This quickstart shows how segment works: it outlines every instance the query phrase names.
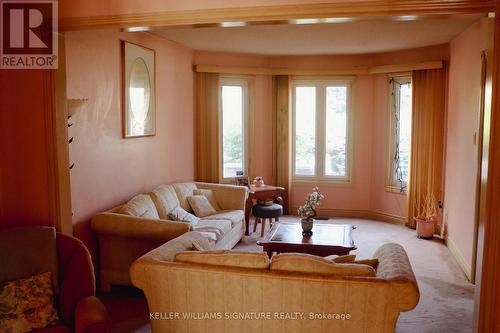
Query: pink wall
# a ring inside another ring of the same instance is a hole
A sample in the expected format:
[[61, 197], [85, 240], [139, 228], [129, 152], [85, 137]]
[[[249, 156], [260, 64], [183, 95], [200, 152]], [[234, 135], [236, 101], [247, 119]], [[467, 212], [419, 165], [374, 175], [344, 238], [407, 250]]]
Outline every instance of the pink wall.
[[268, 65], [272, 67], [299, 68], [329, 68], [338, 69], [360, 67], [401, 64], [448, 59], [449, 51], [449, 46], [446, 44], [438, 45], [406, 50], [391, 52], [386, 52], [371, 54], [339, 55], [283, 56], [272, 56], [268, 57]]
[[478, 129], [480, 97], [481, 71], [481, 51], [487, 50], [493, 35], [493, 20], [484, 19], [469, 28], [451, 42], [451, 52], [449, 72], [448, 110], [447, 123], [447, 143], [445, 189], [444, 216], [448, 231], [448, 237], [458, 249], [468, 265], [472, 263], [474, 225], [474, 214], [477, 164], [476, 157], [478, 148], [473, 138]]
[[407, 50], [369, 54], [345, 55], [326, 55], [268, 56], [251, 54], [204, 51], [195, 51], [195, 63], [206, 65], [257, 67], [292, 68], [304, 68], [308, 69], [329, 68], [339, 69], [348, 68], [414, 63], [427, 61], [446, 60], [449, 58], [449, 44], [437, 45]]
[[[194, 179], [194, 121], [192, 51], [173, 43], [146, 33], [127, 33], [96, 31], [92, 32], [73, 32], [66, 35], [68, 98], [88, 98], [88, 102], [76, 111], [72, 119], [74, 126], [70, 128], [70, 135], [75, 138], [70, 147], [70, 159], [75, 166], [71, 173], [73, 220], [76, 224], [75, 233], [81, 233], [89, 219], [96, 213], [110, 208], [125, 201], [135, 194], [149, 191], [161, 184], [179, 181], [188, 181]], [[121, 132], [121, 71], [120, 40], [127, 40], [154, 49], [156, 53], [156, 136], [123, 140]]]
[[[354, 89], [353, 118], [353, 174], [352, 183], [348, 185], [322, 185], [321, 189], [326, 193], [326, 199], [322, 205], [322, 209], [340, 209], [373, 211], [401, 217], [406, 217], [406, 196], [401, 194], [386, 192], [385, 187], [387, 156], [389, 109], [388, 83], [386, 74], [361, 75], [356, 78]], [[215, 52], [195, 51], [194, 64], [232, 66], [298, 68], [336, 68], [336, 69], [429, 61], [441, 59], [447, 60], [449, 56], [449, 45], [439, 45], [417, 49], [393, 52], [363, 55], [343, 55], [295, 56], [268, 56]], [[264, 76], [257, 76], [255, 101], [256, 105], [254, 117], [257, 131], [255, 145], [256, 149], [257, 175], [263, 176], [268, 183], [272, 181], [272, 151], [269, 146], [272, 139], [272, 128], [271, 117], [272, 109], [271, 78]], [[302, 184], [293, 184], [290, 201], [293, 208], [299, 206], [314, 184]]]

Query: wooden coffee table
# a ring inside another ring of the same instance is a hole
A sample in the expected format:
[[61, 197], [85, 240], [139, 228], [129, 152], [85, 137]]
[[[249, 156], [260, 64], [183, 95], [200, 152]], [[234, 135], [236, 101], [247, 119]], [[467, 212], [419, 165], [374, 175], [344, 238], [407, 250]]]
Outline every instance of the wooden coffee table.
[[356, 249], [352, 236], [352, 231], [355, 227], [349, 224], [331, 224], [314, 222], [313, 233], [311, 236], [302, 236], [301, 222], [276, 222], [263, 240], [257, 241], [258, 245], [263, 246], [263, 250], [271, 257], [274, 252], [278, 253], [293, 252], [306, 253], [321, 256], [349, 254], [350, 251]]

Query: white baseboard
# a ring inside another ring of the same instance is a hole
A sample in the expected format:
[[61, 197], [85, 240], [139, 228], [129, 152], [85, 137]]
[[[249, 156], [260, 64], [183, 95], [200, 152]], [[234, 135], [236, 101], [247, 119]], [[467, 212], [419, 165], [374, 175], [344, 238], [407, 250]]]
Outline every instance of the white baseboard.
[[467, 262], [460, 251], [455, 244], [450, 238], [446, 237], [445, 239], [445, 243], [449, 249], [452, 255], [457, 262], [458, 264], [464, 272], [468, 280], [471, 281], [471, 266]]

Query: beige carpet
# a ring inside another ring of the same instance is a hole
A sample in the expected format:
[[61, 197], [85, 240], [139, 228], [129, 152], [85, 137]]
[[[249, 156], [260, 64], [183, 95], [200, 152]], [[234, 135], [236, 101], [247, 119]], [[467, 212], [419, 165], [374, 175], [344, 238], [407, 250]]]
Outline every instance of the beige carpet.
[[[370, 220], [335, 218], [328, 221], [330, 223], [349, 223], [357, 226], [354, 235], [355, 244], [359, 248], [353, 252], [360, 258], [370, 258], [378, 246], [387, 242], [396, 242], [402, 244], [407, 251], [417, 278], [421, 294], [420, 302], [416, 308], [410, 312], [402, 313], [399, 319], [396, 332], [403, 333], [472, 332], [474, 286], [469, 283], [448, 249], [442, 242], [436, 239], [431, 241], [418, 239], [415, 235], [415, 231], [402, 226]], [[112, 293], [101, 296], [112, 317], [115, 333], [126, 332], [147, 333], [151, 331], [148, 315], [147, 305], [143, 295], [139, 291], [120, 288], [114, 289]], [[234, 248], [239, 250], [256, 251], [263, 250], [256, 243], [260, 235], [260, 230], [244, 239]], [[298, 217], [283, 217], [281, 221], [297, 221]], [[253, 221], [251, 227], [253, 231]]]
[[[353, 238], [358, 249], [350, 253], [357, 254], [357, 258], [369, 258], [381, 244], [389, 242], [396, 242], [402, 245], [406, 249], [419, 285], [421, 296], [419, 304], [414, 310], [401, 314], [396, 331], [401, 333], [472, 332], [474, 285], [468, 282], [464, 274], [445, 245], [437, 239], [430, 241], [417, 238], [414, 231], [403, 226], [370, 220], [339, 218], [329, 219], [328, 223], [353, 224], [358, 228], [354, 231]], [[256, 251], [263, 250], [256, 243], [260, 236], [260, 224], [256, 233], [244, 238], [235, 248], [239, 250]], [[284, 221], [297, 221], [299, 218], [290, 216], [280, 219]]]

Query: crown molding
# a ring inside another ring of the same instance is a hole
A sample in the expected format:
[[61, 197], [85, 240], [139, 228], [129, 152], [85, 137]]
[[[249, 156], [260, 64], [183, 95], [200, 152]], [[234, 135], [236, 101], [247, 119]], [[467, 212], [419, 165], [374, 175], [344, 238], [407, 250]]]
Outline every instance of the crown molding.
[[202, 65], [200, 64], [195, 66], [195, 71], [198, 72], [228, 74], [261, 75], [355, 75], [370, 74], [393, 73], [409, 72], [414, 70], [433, 69], [443, 68], [443, 60], [405, 64], [389, 65], [369, 67], [357, 67], [341, 69], [337, 69], [323, 68], [319, 69], [277, 68], [253, 67], [230, 67], [210, 65]]
[[452, 15], [474, 13], [485, 13], [496, 10], [495, 0], [414, 0], [402, 1], [378, 0], [355, 2], [346, 1], [335, 3], [247, 7], [176, 11], [166, 11], [117, 15], [64, 18], [60, 18], [59, 25], [60, 31], [82, 30], [89, 29], [125, 29], [133, 27], [150, 28], [162, 26], [200, 25], [209, 24], [218, 24], [224, 22], [232, 22], [263, 23], [275, 21], [282, 21], [287, 24], [290, 20], [299, 19], [346, 18], [381, 17], [418, 16]]

